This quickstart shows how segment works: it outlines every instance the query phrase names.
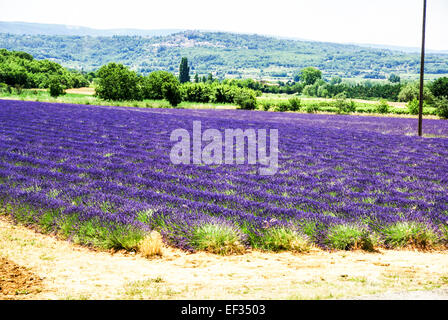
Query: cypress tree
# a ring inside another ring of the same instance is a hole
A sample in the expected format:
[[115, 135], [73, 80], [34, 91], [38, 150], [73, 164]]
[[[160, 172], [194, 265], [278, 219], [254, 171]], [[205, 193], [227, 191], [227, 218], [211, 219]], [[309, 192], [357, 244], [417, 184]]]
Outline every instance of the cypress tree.
[[185, 57], [183, 57], [180, 64], [179, 71], [179, 79], [180, 83], [190, 82], [190, 77], [189, 73], [190, 69], [188, 65], [188, 59]]

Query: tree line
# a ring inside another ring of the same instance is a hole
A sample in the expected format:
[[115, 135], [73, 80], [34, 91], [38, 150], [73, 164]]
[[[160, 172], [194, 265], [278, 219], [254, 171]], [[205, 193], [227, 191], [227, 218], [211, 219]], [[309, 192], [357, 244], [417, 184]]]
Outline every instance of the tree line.
[[89, 81], [86, 76], [76, 71], [71, 71], [52, 61], [46, 60], [35, 60], [32, 55], [25, 52], [17, 51], [9, 51], [5, 49], [0, 49], [0, 87], [8, 88], [13, 87], [20, 89], [27, 88], [49, 88], [51, 84], [57, 83], [63, 88], [77, 88], [89, 85]]
[[166, 99], [172, 106], [176, 106], [183, 101], [194, 102], [233, 103], [238, 105], [243, 109], [255, 109], [257, 105], [256, 98], [256, 92], [248, 88], [241, 88], [234, 85], [224, 84], [217, 81], [210, 81], [206, 83], [194, 83], [190, 82], [188, 63], [185, 57], [180, 64], [179, 78], [166, 71], [155, 71], [145, 76], [140, 75], [121, 64], [115, 63], [110, 63], [100, 68], [96, 74], [97, 78], [96, 83], [95, 92], [98, 97], [108, 100], [132, 100], [157, 99]]

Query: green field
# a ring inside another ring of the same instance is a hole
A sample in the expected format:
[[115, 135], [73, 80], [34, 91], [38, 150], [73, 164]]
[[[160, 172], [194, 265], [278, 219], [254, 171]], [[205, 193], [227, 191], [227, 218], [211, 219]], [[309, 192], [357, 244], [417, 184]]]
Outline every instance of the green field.
[[[172, 108], [167, 100], [162, 100], [124, 101], [111, 101], [100, 99], [92, 94], [84, 93], [67, 93], [56, 98], [50, 96], [49, 92], [45, 90], [23, 89], [20, 93], [14, 92], [10, 93], [6, 92], [0, 92], [0, 99], [15, 99], [27, 101], [33, 101], [63, 103], [91, 105], [116, 106], [123, 106], [143, 108]], [[336, 99], [322, 99], [303, 96], [283, 94], [265, 94], [257, 98], [257, 110], [277, 112], [285, 111], [292, 112], [287, 110], [282, 110], [281, 106], [287, 104], [289, 99], [294, 97], [300, 99], [301, 103], [301, 109], [294, 112], [309, 113], [339, 113], [338, 109], [335, 105]], [[205, 103], [189, 102], [183, 101], [176, 108], [195, 109], [230, 109], [239, 108], [235, 104], [213, 103]], [[350, 114], [364, 114], [379, 115], [376, 111], [376, 104], [380, 102], [376, 100], [364, 101], [366, 102], [353, 101], [356, 111]], [[394, 115], [411, 116], [406, 107], [392, 106], [393, 102], [388, 102], [389, 109], [386, 115]], [[431, 107], [424, 108], [424, 115], [429, 116], [434, 116], [436, 108]], [[269, 109], [263, 107], [267, 104], [270, 106]]]

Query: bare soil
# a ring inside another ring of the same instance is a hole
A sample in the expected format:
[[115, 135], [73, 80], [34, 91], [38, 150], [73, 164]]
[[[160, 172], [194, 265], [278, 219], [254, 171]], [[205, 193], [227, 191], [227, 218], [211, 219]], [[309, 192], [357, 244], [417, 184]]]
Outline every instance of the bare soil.
[[[0, 279], [18, 279], [8, 286], [8, 298], [21, 299], [350, 299], [373, 296], [379, 297], [383, 294], [392, 295], [410, 291], [440, 290], [446, 294], [448, 290], [448, 251], [438, 251], [386, 250], [375, 253], [369, 253], [361, 251], [344, 251], [328, 252], [316, 249], [306, 254], [294, 254], [289, 252], [269, 253], [255, 250], [243, 255], [219, 256], [203, 252], [190, 254], [174, 248], [164, 247], [162, 258], [147, 259], [137, 253], [97, 251], [58, 239], [54, 236], [41, 234], [22, 226], [14, 225], [8, 218], [0, 217], [0, 255], [2, 263]], [[3, 267], [5, 260], [7, 267]]]
[[42, 289], [41, 288], [42, 279], [26, 268], [18, 265], [0, 256], [0, 300], [17, 299], [22, 295], [30, 295], [39, 293]]
[[66, 93], [84, 94], [89, 95], [94, 95], [95, 91], [95, 89], [90, 87], [84, 87], [80, 88], [76, 88], [66, 89]]

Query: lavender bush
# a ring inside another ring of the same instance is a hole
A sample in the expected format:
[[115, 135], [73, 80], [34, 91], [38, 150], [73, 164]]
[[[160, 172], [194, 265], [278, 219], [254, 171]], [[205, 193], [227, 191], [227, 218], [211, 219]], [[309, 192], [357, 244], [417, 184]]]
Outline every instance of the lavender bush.
[[[435, 138], [421, 138], [414, 136], [417, 120], [411, 119], [303, 114], [290, 114], [235, 110], [140, 109], [0, 100], [0, 205], [17, 220], [27, 224], [40, 225], [43, 231], [57, 232], [74, 241], [97, 246], [135, 249], [144, 235], [154, 229], [160, 231], [167, 243], [188, 250], [195, 250], [193, 236], [200, 225], [224, 225], [236, 231], [242, 245], [257, 248], [265, 247], [263, 237], [271, 230], [289, 230], [324, 248], [341, 247], [341, 238], [332, 243], [338, 225], [351, 226], [360, 233], [355, 237], [373, 237], [385, 246], [403, 242], [389, 232], [399, 229], [403, 226], [423, 226], [425, 231], [437, 236], [437, 244], [446, 241], [448, 220], [448, 122], [441, 120], [424, 120], [424, 130]], [[170, 132], [178, 128], [192, 129], [193, 120], [201, 120], [204, 129], [259, 128], [279, 130], [279, 171], [273, 176], [257, 175], [257, 165], [173, 165], [170, 161]]]

